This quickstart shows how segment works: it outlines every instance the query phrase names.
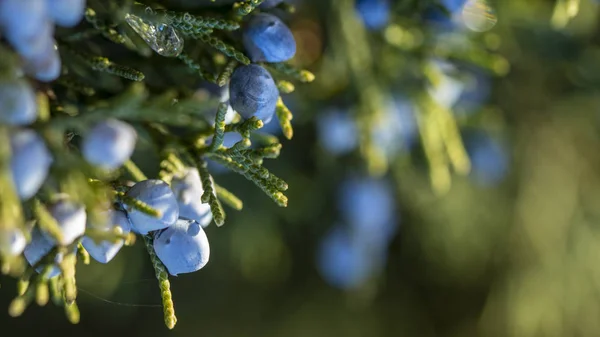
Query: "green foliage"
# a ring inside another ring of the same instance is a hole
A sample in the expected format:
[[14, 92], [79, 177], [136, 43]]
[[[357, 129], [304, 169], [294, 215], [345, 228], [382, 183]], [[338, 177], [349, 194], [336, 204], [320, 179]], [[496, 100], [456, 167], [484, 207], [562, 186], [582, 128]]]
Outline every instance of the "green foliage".
[[[216, 226], [223, 226], [226, 216], [221, 201], [235, 210], [242, 210], [243, 202], [231, 192], [215, 183], [207, 167], [206, 158], [217, 161], [250, 180], [280, 206], [287, 206], [286, 183], [262, 166], [262, 158], [276, 158], [282, 146], [278, 141], [263, 145], [252, 143], [253, 133], [264, 125], [256, 118], [225, 125], [228, 105], [213, 98], [195, 96], [194, 89], [206, 81], [225, 86], [237, 66], [251, 63], [234, 34], [239, 29], [242, 17], [255, 11], [262, 1], [253, 1], [191, 13], [175, 10], [147, 1], [138, 2], [113, 0], [105, 2], [89, 1], [85, 14], [85, 21], [76, 28], [59, 30], [56, 35], [63, 65], [62, 76], [39, 92], [39, 117], [33, 127], [45, 140], [55, 160], [51, 174], [36, 198], [21, 205], [11, 187], [9, 165], [11, 156], [8, 139], [9, 131], [5, 126], [0, 131], [0, 184], [4, 190], [0, 208], [0, 230], [10, 230], [12, 225], [27, 234], [31, 228], [25, 228], [25, 220], [34, 220], [33, 224], [59, 241], [62, 235], [60, 227], [45, 205], [64, 193], [73, 201], [84, 203], [90, 220], [98, 218], [104, 206], [116, 204], [156, 217], [161, 216], [160, 212], [141, 201], [127, 195], [127, 176], [139, 181], [146, 178], [144, 171], [159, 169], [159, 178], [168, 182], [186, 167], [198, 167], [204, 191], [201, 202], [209, 204]], [[43, 306], [51, 299], [54, 304], [64, 307], [69, 322], [78, 323], [81, 317], [76, 303], [77, 291], [75, 270], [77, 259], [88, 265], [91, 258], [78, 239], [69, 247], [56, 247], [35, 266], [23, 268], [23, 260], [0, 255], [4, 272], [20, 279], [18, 295], [10, 305], [9, 311], [12, 316], [20, 316], [33, 301]], [[150, 144], [161, 159], [159, 164], [142, 170], [133, 160], [127, 161], [121, 170], [107, 171], [88, 164], [79, 155], [78, 142], [95, 124], [108, 118], [115, 118], [132, 124], [140, 136], [142, 144]], [[184, 38], [185, 46], [174, 62], [153, 52], [154, 46], [147, 44], [125, 20], [132, 15], [139, 17], [149, 26], [165, 24]], [[152, 249], [152, 235], [143, 238], [159, 281], [167, 328], [172, 329], [176, 323], [167, 271]], [[124, 234], [120, 226], [110, 232], [88, 228], [84, 234], [96, 242], [124, 240], [127, 246], [135, 242], [134, 234]], [[300, 82], [310, 82], [314, 77], [310, 72], [287, 65], [269, 65]], [[10, 70], [18, 67], [16, 53], [3, 48], [3, 57], [0, 62], [3, 78], [11, 75]], [[278, 109], [284, 132], [288, 139], [292, 137], [291, 114], [281, 100]], [[238, 132], [244, 139], [229, 148], [223, 146], [223, 137], [226, 132]], [[60, 276], [47, 279], [57, 254], [61, 254]], [[291, 93], [295, 87], [291, 82], [279, 81], [282, 94]], [[37, 274], [32, 271], [39, 266], [45, 271]], [[216, 109], [216, 119], [206, 117]], [[210, 145], [204, 144], [207, 139], [213, 139]], [[180, 132], [182, 126], [188, 131]]]

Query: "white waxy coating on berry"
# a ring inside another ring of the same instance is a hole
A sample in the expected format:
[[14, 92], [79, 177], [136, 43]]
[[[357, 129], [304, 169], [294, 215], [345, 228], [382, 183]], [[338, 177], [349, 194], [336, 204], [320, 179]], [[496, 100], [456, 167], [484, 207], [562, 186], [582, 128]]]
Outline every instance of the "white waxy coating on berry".
[[[84, 206], [82, 206], [66, 200], [61, 200], [49, 207], [50, 214], [52, 215], [57, 222], [61, 230], [62, 240], [57, 244], [65, 246], [71, 244], [79, 237], [84, 235], [86, 226], [87, 217]], [[44, 233], [50, 241], [54, 241], [53, 237], [46, 233]]]
[[23, 233], [20, 229], [16, 228], [12, 228], [0, 231], [0, 253], [5, 256], [16, 256], [20, 255], [23, 251], [27, 243], [25, 237]]
[[[113, 259], [122, 247], [124, 243], [122, 239], [117, 242], [104, 241], [97, 243], [91, 238], [85, 236], [82, 240], [82, 244], [83, 246], [92, 258], [101, 263], [107, 263]], [[106, 223], [102, 224], [88, 224], [88, 227], [104, 231], [113, 231], [117, 225], [122, 229], [122, 233], [127, 235], [131, 230], [131, 225], [129, 219], [124, 211], [112, 210], [106, 213]]]
[[134, 150], [137, 138], [137, 134], [134, 128], [127, 123], [114, 119], [109, 119], [95, 125], [83, 139], [82, 150], [83, 155], [88, 162], [106, 169], [116, 169], [129, 159]]
[[[27, 245], [24, 250], [24, 255], [30, 265], [33, 266], [37, 263], [50, 252], [55, 245], [53, 241], [49, 240], [37, 227], [32, 230], [31, 236], [31, 241]], [[53, 266], [48, 278], [52, 278], [57, 276], [60, 274], [60, 270], [57, 266]], [[62, 254], [57, 254], [54, 262], [59, 263], [62, 259]], [[38, 273], [42, 272], [44, 268], [40, 267], [36, 268], [36, 270]]]
[[65, 27], [72, 27], [78, 24], [82, 19], [84, 15], [85, 7], [85, 0], [46, 0], [48, 3], [48, 13], [49, 15], [57, 25]]
[[10, 166], [14, 184], [18, 195], [23, 200], [29, 199], [36, 194], [46, 178], [50, 167], [52, 163], [52, 158], [45, 144], [42, 139], [38, 134], [31, 130], [19, 130], [12, 134], [10, 139], [11, 145], [11, 153], [12, 153]]
[[25, 125], [33, 123], [37, 116], [37, 106], [35, 93], [29, 84], [25, 80], [19, 79], [20, 80], [4, 81], [0, 82], [0, 122], [4, 124], [13, 125]]
[[209, 225], [212, 219], [212, 215], [209, 203], [202, 203], [201, 198], [204, 192], [198, 170], [195, 168], [190, 168], [185, 171], [183, 175], [174, 177], [171, 184], [171, 187], [176, 196], [179, 207], [179, 217], [197, 221], [203, 228]]
[[154, 240], [154, 248], [157, 255], [172, 276], [176, 276], [183, 273], [189, 273], [194, 272], [202, 268], [208, 263], [210, 255], [210, 249], [207, 237], [201, 226], [196, 222], [189, 220], [179, 219], [174, 225], [158, 233]]
[[159, 212], [161, 216], [157, 218], [153, 217], [133, 208], [126, 206], [129, 217], [131, 221], [132, 231], [144, 235], [151, 231], [163, 229], [172, 225], [176, 222], [179, 216], [179, 209], [175, 195], [167, 183], [161, 180], [150, 179], [136, 183], [126, 194], [130, 197], [140, 200]]

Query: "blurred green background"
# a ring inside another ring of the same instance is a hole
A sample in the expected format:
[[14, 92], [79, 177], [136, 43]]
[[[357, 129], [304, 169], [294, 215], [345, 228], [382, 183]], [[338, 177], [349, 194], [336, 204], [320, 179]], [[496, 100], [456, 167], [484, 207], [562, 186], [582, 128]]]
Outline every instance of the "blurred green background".
[[[266, 165], [289, 183], [289, 207], [281, 210], [244, 178], [233, 174], [217, 175], [216, 181], [237, 194], [246, 203], [243, 212], [229, 211], [227, 225], [207, 228], [212, 254], [208, 266], [196, 273], [170, 278], [178, 322], [173, 332], [164, 327], [159, 293], [151, 264], [141, 241], [125, 249], [109, 264], [78, 265], [79, 306], [83, 317], [78, 325], [68, 324], [60, 308], [31, 306], [21, 318], [10, 318], [7, 313], [0, 315], [1, 336], [283, 336], [287, 337], [438, 336], [600, 336], [600, 179], [600, 31], [600, 8], [594, 0], [562, 1], [542, 0], [490, 0], [498, 22], [489, 32], [468, 35], [475, 45], [485, 45], [511, 64], [505, 76], [493, 76], [491, 97], [474, 116], [456, 121], [461, 125], [477, 126], [501, 135], [509, 145], [510, 170], [500, 184], [483, 187], [458, 174], [452, 174], [452, 184], [446, 194], [434, 193], [421, 148], [401, 154], [388, 173], [394, 188], [400, 226], [391, 243], [384, 269], [362, 286], [347, 292], [330, 286], [319, 273], [316, 263], [319, 241], [339, 217], [336, 201], [337, 189], [345, 173], [366, 170], [361, 156], [337, 157], [326, 154], [317, 137], [316, 122], [321, 111], [332, 106], [355, 106], [356, 80], [347, 74], [343, 59], [353, 56], [341, 51], [349, 41], [336, 35], [341, 3], [303, 0], [289, 21], [298, 43], [297, 63], [315, 72], [318, 80], [292, 94], [295, 132], [294, 140], [284, 142], [281, 158]], [[367, 33], [369, 44], [351, 46], [357, 52], [369, 49], [379, 90], [402, 92], [404, 83], [394, 76], [411, 65], [402, 63], [411, 51], [389, 47], [395, 32], [387, 29]], [[396, 27], [408, 27], [426, 42], [432, 35], [414, 30], [428, 27], [413, 18], [419, 1], [397, 0], [392, 21]], [[6, 307], [14, 295], [14, 283], [3, 276], [0, 300]], [[579, 3], [579, 13], [569, 21], [565, 19], [569, 3]], [[402, 94], [414, 95], [413, 88]]]

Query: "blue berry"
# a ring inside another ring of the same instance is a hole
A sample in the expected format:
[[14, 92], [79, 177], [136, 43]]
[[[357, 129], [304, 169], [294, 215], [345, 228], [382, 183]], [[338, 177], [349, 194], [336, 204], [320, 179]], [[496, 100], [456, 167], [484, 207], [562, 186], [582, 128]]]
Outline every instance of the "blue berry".
[[343, 182], [339, 190], [338, 203], [338, 207], [342, 214], [345, 220], [350, 226], [356, 235], [376, 245], [387, 243], [396, 233], [398, 220], [396, 216], [395, 203], [395, 197], [392, 188], [392, 183], [386, 180], [367, 177], [363, 178], [352, 178]]
[[342, 227], [336, 225], [323, 239], [318, 249], [317, 256], [317, 266], [320, 273], [326, 282], [335, 287], [345, 290], [352, 290], [364, 285], [385, 262], [385, 250], [371, 250], [366, 242], [362, 242], [359, 237], [354, 237]]
[[47, 30], [52, 29], [52, 25], [48, 25], [46, 0], [2, 0], [0, 3], [0, 28], [2, 28], [3, 34], [13, 47], [24, 56], [28, 56], [32, 45], [37, 44], [41, 35], [47, 36], [51, 36], [52, 33], [48, 34]]
[[49, 15], [57, 25], [65, 27], [72, 27], [78, 24], [82, 19], [84, 15], [86, 0], [48, 0], [48, 11]]
[[293, 34], [286, 25], [277, 17], [273, 15], [265, 13], [260, 13], [252, 16], [245, 26], [242, 37], [244, 46], [250, 58], [254, 62], [266, 62], [275, 63], [287, 61], [294, 57], [296, 50], [296, 43]]
[[322, 147], [334, 154], [345, 154], [350, 152], [358, 146], [358, 130], [355, 122], [349, 114], [340, 110], [328, 110], [318, 115], [317, 132]]
[[152, 208], [160, 212], [161, 216], [157, 218], [153, 217], [133, 208], [127, 206], [126, 209], [131, 221], [132, 231], [136, 233], [145, 235], [149, 232], [166, 228], [174, 224], [177, 220], [179, 216], [179, 210], [176, 198], [168, 184], [163, 181], [151, 179], [136, 183], [126, 194], [130, 197], [137, 199], [147, 204]]
[[[49, 240], [41, 231], [37, 226], [32, 230], [31, 237], [31, 241], [28, 243], [23, 252], [26, 259], [31, 266], [33, 266], [37, 263], [43, 258], [53, 249], [55, 245], [53, 241]], [[53, 266], [48, 278], [52, 278], [58, 276], [61, 272], [57, 266]], [[63, 257], [61, 253], [58, 253], [55, 258], [55, 263], [60, 263]], [[42, 272], [44, 268], [40, 266], [35, 269], [38, 273]]]
[[135, 129], [127, 123], [114, 119], [109, 119], [95, 125], [83, 139], [82, 150], [83, 155], [87, 161], [102, 168], [111, 170], [120, 167], [123, 163], [129, 159], [134, 150], [137, 137]]
[[24, 125], [33, 123], [36, 119], [37, 115], [37, 106], [35, 94], [32, 88], [25, 80], [19, 79], [20, 80], [4, 81], [0, 82], [0, 122], [4, 124], [13, 125]]
[[373, 30], [378, 30], [386, 26], [390, 19], [390, 15], [391, 5], [389, 0], [357, 0], [355, 5], [356, 9], [364, 24], [368, 29]]
[[20, 255], [23, 251], [27, 243], [25, 237], [23, 233], [20, 229], [16, 228], [11, 228], [9, 229], [2, 229], [0, 232], [0, 253], [4, 256], [16, 256]]
[[[116, 242], [103, 241], [97, 244], [92, 238], [85, 236], [82, 240], [82, 245], [90, 255], [92, 258], [101, 263], [107, 263], [113, 259], [124, 244], [123, 239]], [[106, 231], [112, 231], [115, 226], [119, 226], [125, 235], [131, 231], [131, 225], [126, 213], [118, 210], [111, 210], [107, 215], [107, 223], [99, 226], [96, 224], [89, 224], [90, 228]]]
[[241, 66], [236, 69], [232, 75], [229, 87], [230, 97], [230, 102], [233, 109], [246, 119], [255, 116], [263, 121], [263, 123], [268, 123], [272, 118], [274, 114], [279, 94], [277, 87], [270, 73], [262, 67], [254, 64], [245, 66]]
[[491, 186], [500, 183], [507, 174], [509, 167], [509, 159], [507, 150], [502, 143], [483, 132], [479, 131], [465, 132], [464, 139], [466, 149], [471, 161], [471, 178], [478, 184], [484, 186]]
[[212, 214], [208, 203], [202, 203], [201, 197], [204, 192], [198, 170], [195, 168], [188, 168], [182, 176], [175, 176], [172, 181], [171, 186], [178, 201], [179, 209], [179, 217], [195, 221], [203, 227], [205, 227], [209, 225], [212, 219]]
[[60, 76], [62, 63], [56, 46], [54, 38], [50, 37], [51, 38], [43, 38], [42, 43], [37, 51], [25, 57], [25, 63], [24, 68], [26, 73], [34, 77], [40, 81], [47, 82], [53, 81]]
[[53, 160], [43, 140], [33, 130], [18, 130], [11, 135], [11, 151], [12, 155], [10, 164], [12, 176], [16, 191], [19, 196], [22, 200], [28, 199], [35, 195], [45, 180]]
[[189, 220], [179, 219], [174, 225], [157, 233], [154, 239], [154, 247], [156, 254], [171, 275], [176, 276], [183, 273], [189, 273], [194, 272], [202, 268], [208, 263], [210, 255], [210, 249], [207, 237], [201, 226], [196, 222]]
[[[78, 237], [83, 236], [85, 232], [87, 216], [84, 207], [82, 206], [66, 200], [61, 200], [54, 204], [49, 209], [50, 213], [59, 225], [62, 236], [62, 240], [56, 243], [63, 246], [73, 243]], [[47, 233], [43, 233], [50, 241], [54, 242], [55, 239]]]

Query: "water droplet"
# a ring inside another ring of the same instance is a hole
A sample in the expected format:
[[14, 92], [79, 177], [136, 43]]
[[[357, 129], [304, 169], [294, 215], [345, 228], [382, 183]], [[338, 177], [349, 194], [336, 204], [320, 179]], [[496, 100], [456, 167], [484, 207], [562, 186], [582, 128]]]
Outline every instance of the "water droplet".
[[477, 32], [484, 32], [493, 28], [496, 24], [498, 20], [495, 14], [495, 10], [490, 6], [486, 0], [470, 0], [463, 6], [462, 17], [465, 26], [470, 29]]
[[131, 14], [127, 14], [125, 17], [126, 22], [130, 25], [135, 32], [140, 35], [147, 44], [155, 51], [159, 54], [166, 57], [175, 57], [182, 53], [184, 45], [184, 40], [179, 35], [177, 31], [172, 27], [164, 23], [155, 24], [138, 16]]

